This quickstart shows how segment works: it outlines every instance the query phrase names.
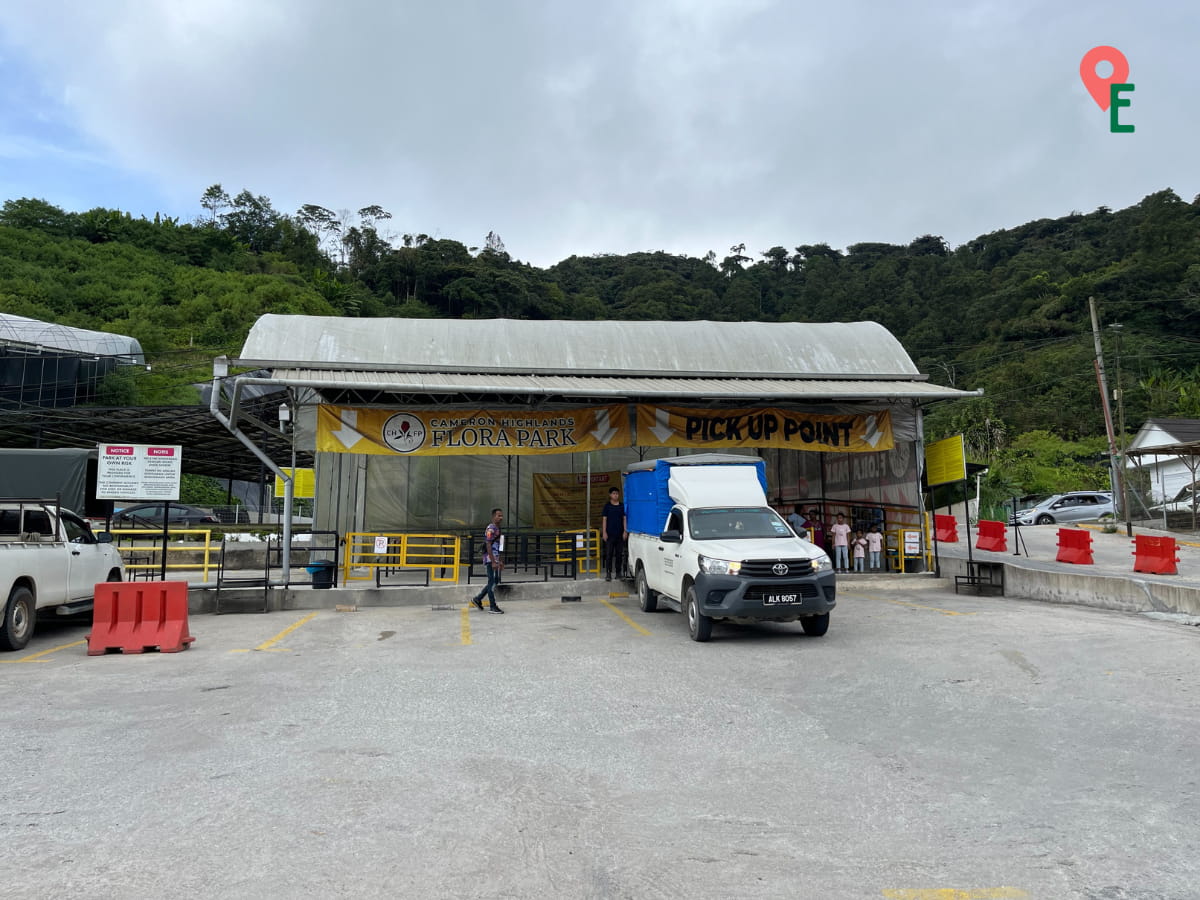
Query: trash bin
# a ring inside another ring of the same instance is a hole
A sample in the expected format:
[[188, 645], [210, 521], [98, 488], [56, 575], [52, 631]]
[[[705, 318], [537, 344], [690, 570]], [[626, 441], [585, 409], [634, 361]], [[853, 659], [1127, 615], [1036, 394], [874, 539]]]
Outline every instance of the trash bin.
[[334, 586], [336, 579], [336, 563], [331, 560], [312, 560], [305, 570], [311, 576], [313, 589], [329, 589]]

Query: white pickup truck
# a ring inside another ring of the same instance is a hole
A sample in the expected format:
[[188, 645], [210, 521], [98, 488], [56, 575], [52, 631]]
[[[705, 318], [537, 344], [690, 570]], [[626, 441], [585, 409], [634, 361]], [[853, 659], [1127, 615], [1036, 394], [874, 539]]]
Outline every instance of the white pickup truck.
[[702, 454], [633, 464], [625, 470], [625, 485], [629, 561], [642, 611], [653, 612], [659, 603], [686, 614], [692, 640], [708, 641], [714, 619], [739, 623], [800, 621], [806, 635], [825, 635], [836, 600], [836, 578], [829, 557], [820, 548], [795, 534], [785, 520], [766, 504], [765, 464], [760, 458]]
[[87, 610], [93, 602], [96, 583], [124, 580], [123, 563], [109, 533], [94, 534], [84, 520], [49, 500], [0, 500], [0, 613], [0, 649], [18, 650], [26, 646], [33, 634], [38, 610], [55, 606], [64, 615]]

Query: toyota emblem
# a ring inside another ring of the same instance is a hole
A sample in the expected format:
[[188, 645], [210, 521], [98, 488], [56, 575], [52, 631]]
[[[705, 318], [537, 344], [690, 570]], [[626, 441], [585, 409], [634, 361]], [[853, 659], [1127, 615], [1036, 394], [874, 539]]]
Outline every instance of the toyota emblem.
[[775, 563], [772, 568], [772, 572], [777, 576], [785, 576], [789, 571], [789, 566], [783, 563]]

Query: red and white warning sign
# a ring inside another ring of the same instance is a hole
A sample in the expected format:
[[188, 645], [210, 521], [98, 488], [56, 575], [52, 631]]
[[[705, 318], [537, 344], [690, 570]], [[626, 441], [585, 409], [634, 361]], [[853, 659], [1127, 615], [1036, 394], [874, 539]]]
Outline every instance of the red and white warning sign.
[[154, 445], [111, 443], [98, 445], [98, 460], [96, 494], [97, 499], [148, 500], [177, 500], [179, 496], [181, 473], [182, 447], [177, 445]]

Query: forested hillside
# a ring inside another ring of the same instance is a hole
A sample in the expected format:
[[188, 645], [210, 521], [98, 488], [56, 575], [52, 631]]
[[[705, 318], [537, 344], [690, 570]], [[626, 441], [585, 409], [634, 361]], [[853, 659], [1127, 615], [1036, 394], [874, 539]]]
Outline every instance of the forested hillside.
[[61, 323], [130, 334], [142, 341], [157, 370], [120, 395], [136, 402], [155, 403], [180, 395], [176, 386], [210, 377], [212, 356], [237, 352], [251, 323], [264, 312], [340, 315], [680, 320], [879, 321], [898, 337], [921, 368], [939, 383], [986, 391], [983, 399], [937, 406], [928, 418], [931, 435], [964, 431], [976, 458], [990, 460], [1024, 442], [1077, 441], [1076, 457], [1092, 455], [1103, 432], [1087, 298], [1096, 297], [1111, 385], [1122, 387], [1129, 432], [1150, 416], [1200, 416], [1200, 201], [1187, 202], [1166, 189], [1125, 210], [1069, 214], [987, 234], [952, 249], [939, 236], [922, 235], [906, 245], [859, 243], [840, 251], [823, 244], [747, 249], [744, 244], [700, 258], [653, 252], [568, 258], [544, 270], [515, 260], [494, 233], [478, 247], [417, 233], [394, 233], [388, 212], [375, 205], [351, 214], [309, 204], [287, 216], [247, 190], [232, 198], [217, 184], [203, 194], [196, 222], [135, 219], [114, 209], [72, 213], [35, 199], [9, 200], [0, 208], [0, 310]]

